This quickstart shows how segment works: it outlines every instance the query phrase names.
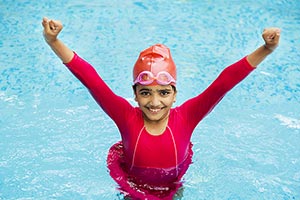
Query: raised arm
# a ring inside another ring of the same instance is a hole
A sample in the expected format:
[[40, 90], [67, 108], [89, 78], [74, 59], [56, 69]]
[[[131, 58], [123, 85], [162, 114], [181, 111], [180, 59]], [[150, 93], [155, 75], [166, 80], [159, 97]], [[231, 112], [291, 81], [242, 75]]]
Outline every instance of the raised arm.
[[61, 22], [60, 21], [50, 20], [48, 18], [44, 17], [42, 22], [43, 28], [44, 26], [44, 32], [43, 30], [45, 40], [47, 43], [55, 53], [62, 61], [64, 63], [69, 63], [72, 59], [74, 55], [73, 51], [67, 47], [64, 43], [57, 38], [58, 34], [59, 34], [63, 27]]
[[257, 49], [253, 52], [247, 56], [247, 60], [251, 66], [256, 67], [270, 54], [276, 49], [279, 43], [280, 35], [280, 29], [278, 28], [268, 28], [263, 30], [262, 36], [265, 42], [265, 44]]
[[184, 114], [189, 121], [191, 125], [191, 127], [195, 127], [203, 117], [205, 117], [219, 102], [223, 98], [225, 94], [246, 77], [271, 53], [273, 52], [278, 45], [280, 36], [280, 29], [276, 28], [269, 28], [264, 30], [262, 36], [266, 44], [257, 49], [252, 53], [233, 64], [224, 69], [218, 77], [206, 90], [196, 97], [191, 99], [187, 101], [182, 105], [180, 109], [183, 110]]
[[103, 80], [96, 71], [92, 65], [91, 65], [75, 53], [70, 49], [61, 41], [57, 37], [63, 27], [60, 21], [46, 19], [48, 18], [43, 18], [42, 24], [44, 28], [44, 37], [46, 41], [55, 53], [63, 62], [74, 75], [82, 82], [92, 95], [96, 101], [102, 108], [116, 123], [119, 127], [128, 119], [128, 115], [134, 111], [134, 107], [130, 105], [127, 100], [115, 94]]

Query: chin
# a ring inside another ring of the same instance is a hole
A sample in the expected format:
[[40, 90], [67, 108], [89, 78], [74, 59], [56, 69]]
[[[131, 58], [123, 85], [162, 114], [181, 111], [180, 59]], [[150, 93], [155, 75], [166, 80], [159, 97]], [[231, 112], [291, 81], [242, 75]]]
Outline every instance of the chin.
[[148, 108], [146, 111], [145, 109], [144, 116], [146, 117], [148, 121], [153, 122], [157, 122], [162, 121], [167, 118], [168, 114], [165, 109], [162, 109], [160, 112], [156, 113], [152, 113]]
[[158, 122], [164, 120], [166, 118], [165, 115], [154, 116], [152, 115], [148, 115], [146, 116], [149, 121], [154, 122]]

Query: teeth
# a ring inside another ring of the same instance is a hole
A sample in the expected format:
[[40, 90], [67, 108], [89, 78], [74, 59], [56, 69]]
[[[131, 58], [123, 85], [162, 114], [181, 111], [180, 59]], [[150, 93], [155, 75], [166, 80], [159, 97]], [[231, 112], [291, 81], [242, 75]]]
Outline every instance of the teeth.
[[156, 113], [160, 111], [160, 109], [150, 109], [150, 111]]

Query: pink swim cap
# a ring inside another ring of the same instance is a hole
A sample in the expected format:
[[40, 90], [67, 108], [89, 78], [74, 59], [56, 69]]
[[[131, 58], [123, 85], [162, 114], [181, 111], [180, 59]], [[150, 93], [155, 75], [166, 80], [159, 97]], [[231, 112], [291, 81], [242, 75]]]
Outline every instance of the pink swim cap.
[[[152, 46], [151, 46], [140, 53], [139, 57], [136, 62], [133, 69], [133, 81], [135, 81], [140, 74], [141, 72], [148, 71], [152, 73], [155, 77], [160, 72], [168, 72], [173, 78], [176, 82], [176, 67], [174, 62], [171, 56], [170, 49], [164, 45], [162, 44], [156, 44]], [[155, 81], [148, 85], [157, 85], [159, 84]], [[177, 84], [174, 82], [170, 83], [170, 84], [175, 86]]]

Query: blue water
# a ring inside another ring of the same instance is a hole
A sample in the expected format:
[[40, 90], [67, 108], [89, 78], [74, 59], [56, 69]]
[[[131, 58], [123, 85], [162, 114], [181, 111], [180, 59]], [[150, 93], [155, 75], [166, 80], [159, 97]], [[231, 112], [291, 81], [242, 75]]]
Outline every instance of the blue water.
[[276, 26], [282, 29], [280, 46], [248, 77], [228, 94], [209, 116], [202, 121], [195, 131], [192, 140], [194, 144], [194, 161], [184, 178], [184, 190], [182, 199], [191, 200], [213, 200], [300, 199], [300, 35], [300, 1], [294, 0], [237, 1], [233, 0], [225, 1], [168, 0], [140, 1], [129, 0], [125, 1], [90, 1], [68, 0], [64, 1], [10, 0], [1, 0], [0, 7], [0, 199], [122, 199], [106, 167], [106, 159], [108, 148], [120, 138], [116, 127], [97, 105], [86, 90], [60, 62], [45, 43], [42, 36], [41, 18], [45, 16], [61, 20], [65, 26], [60, 36], [65, 43], [93, 65], [113, 90], [134, 104], [131, 86], [131, 73], [132, 67], [140, 51], [155, 43], [163, 43], [170, 47], [178, 69], [178, 93], [176, 105], [204, 90], [216, 77], [223, 68], [244, 56], [263, 44], [261, 33], [264, 27]]

